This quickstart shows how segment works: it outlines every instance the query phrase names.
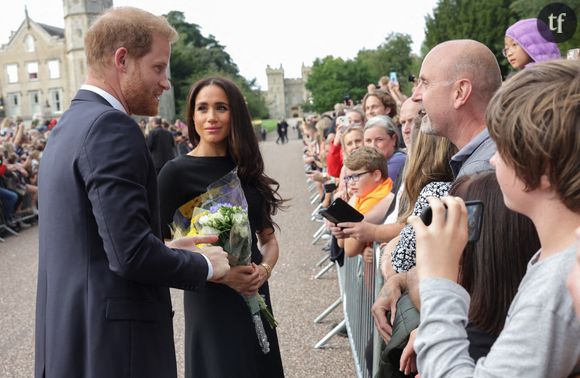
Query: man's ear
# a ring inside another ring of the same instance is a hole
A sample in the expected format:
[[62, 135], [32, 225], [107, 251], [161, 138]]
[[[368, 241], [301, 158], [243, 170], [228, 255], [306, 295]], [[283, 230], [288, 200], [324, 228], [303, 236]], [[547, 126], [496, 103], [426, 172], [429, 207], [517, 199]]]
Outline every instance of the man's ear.
[[543, 190], [550, 190], [552, 187], [549, 177], [547, 173], [544, 173], [540, 178], [539, 188]]
[[454, 108], [457, 109], [464, 105], [470, 97], [473, 89], [472, 84], [469, 79], [459, 79], [454, 85]]
[[114, 56], [114, 65], [117, 70], [124, 72], [126, 72], [127, 68], [128, 53], [126, 48], [122, 47], [116, 50]]
[[378, 170], [373, 171], [372, 176], [374, 181], [378, 183], [382, 181], [382, 175], [381, 171], [377, 169]]

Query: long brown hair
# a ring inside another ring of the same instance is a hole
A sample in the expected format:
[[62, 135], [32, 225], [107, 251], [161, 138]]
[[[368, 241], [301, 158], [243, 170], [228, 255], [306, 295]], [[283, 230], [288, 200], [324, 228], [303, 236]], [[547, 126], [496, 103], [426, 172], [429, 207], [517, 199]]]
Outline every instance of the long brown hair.
[[459, 196], [466, 200], [480, 200], [484, 204], [480, 238], [477, 242], [468, 244], [465, 248], [460, 265], [459, 283], [470, 293], [471, 300], [468, 319], [476, 328], [497, 336], [503, 329], [508, 310], [527, 268], [527, 264], [532, 256], [540, 247], [538, 236], [533, 224], [528, 218], [510, 210], [505, 206], [502, 193], [493, 170], [460, 177], [456, 182], [448, 194]]
[[406, 223], [407, 218], [411, 215], [415, 203], [420, 193], [424, 186], [431, 182], [439, 181], [446, 182], [453, 180], [453, 174], [449, 165], [449, 161], [457, 149], [447, 138], [428, 134], [419, 131], [413, 139], [412, 144], [411, 153], [405, 167], [405, 174], [404, 178], [405, 190], [402, 196], [399, 210], [398, 223]]
[[277, 226], [271, 216], [276, 214], [277, 210], [282, 209], [285, 201], [278, 192], [279, 188], [279, 183], [264, 173], [264, 162], [259, 148], [258, 141], [251, 122], [251, 117], [247, 105], [239, 88], [230, 80], [220, 77], [213, 76], [200, 80], [193, 84], [189, 92], [187, 104], [187, 121], [189, 138], [194, 147], [200, 143], [200, 137], [195, 128], [193, 120], [195, 105], [195, 100], [200, 91], [207, 86], [214, 85], [219, 87], [225, 92], [230, 106], [231, 118], [230, 132], [227, 138], [227, 150], [237, 167], [238, 175], [242, 183], [254, 185], [265, 201], [261, 213], [262, 217], [266, 222]]

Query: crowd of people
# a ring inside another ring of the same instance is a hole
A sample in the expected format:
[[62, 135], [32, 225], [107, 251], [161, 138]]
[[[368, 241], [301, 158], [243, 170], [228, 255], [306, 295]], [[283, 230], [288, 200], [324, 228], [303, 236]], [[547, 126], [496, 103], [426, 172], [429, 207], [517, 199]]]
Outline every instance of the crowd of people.
[[[37, 186], [38, 172], [43, 151], [52, 130], [57, 124], [57, 119], [52, 119], [41, 122], [26, 123], [19, 117], [15, 119], [8, 117], [3, 119], [0, 125], [0, 233], [0, 237], [6, 234], [16, 235], [18, 231], [29, 227], [38, 221], [37, 198]], [[156, 171], [159, 172], [165, 163], [179, 156], [189, 153], [193, 147], [187, 135], [187, 125], [178, 119], [172, 125], [166, 120], [155, 116], [148, 119], [139, 119], [138, 124], [145, 138], [147, 146], [154, 162]]]
[[4, 118], [0, 125], [0, 231], [10, 231], [14, 234], [21, 229], [29, 227], [31, 223], [36, 222], [37, 218], [37, 181], [40, 161], [50, 130], [56, 125], [56, 120], [50, 120], [37, 127], [31, 125], [27, 127], [21, 119]]
[[[326, 222], [332, 237], [329, 247], [330, 258], [341, 266], [345, 259], [360, 258], [369, 266], [378, 265], [385, 282], [370, 311], [383, 342], [379, 371], [369, 373], [380, 377], [419, 374], [423, 377], [482, 376], [570, 377], [580, 375], [580, 152], [580, 61], [562, 60], [555, 44], [537, 38], [536, 21], [522, 20], [506, 30], [504, 54], [517, 73], [503, 81], [495, 55], [488, 47], [474, 40], [452, 40], [437, 45], [426, 56], [409, 97], [403, 95], [395, 78], [385, 76], [369, 86], [363, 99], [347, 99], [325, 114], [311, 115], [298, 123], [307, 174], [316, 184], [324, 209], [339, 197], [365, 217], [361, 222]], [[0, 225], [16, 230], [39, 218], [40, 237], [35, 356], [35, 376], [177, 377], [169, 287], [185, 289], [185, 376], [190, 377], [284, 377], [284, 372], [275, 327], [262, 329], [269, 343], [266, 349], [260, 342], [260, 330], [247, 305], [247, 298], [259, 294], [265, 308], [272, 310], [268, 282], [279, 256], [273, 216], [286, 205], [275, 180], [267, 176], [249, 112], [240, 89], [228, 79], [213, 76], [192, 84], [187, 101], [187, 121], [171, 124], [156, 117], [161, 93], [170, 88], [166, 69], [177, 32], [162, 18], [132, 7], [110, 9], [95, 21], [86, 35], [88, 78], [60, 120], [27, 127], [21, 120], [4, 120], [0, 128]], [[194, 225], [191, 203], [213, 197], [212, 184], [232, 171], [239, 178], [243, 199], [240, 204], [248, 219], [248, 246], [252, 253], [248, 265], [232, 265], [218, 238], [192, 232], [176, 236], [172, 221], [175, 213], [188, 211]], [[418, 314], [417, 327], [391, 346], [396, 320], [405, 315], [396, 305], [405, 297]], [[478, 200], [483, 204], [481, 223], [469, 219], [465, 201]], [[278, 123], [279, 142], [287, 143], [287, 122]], [[468, 241], [468, 229], [479, 226], [479, 238]], [[419, 218], [430, 207], [433, 218], [429, 225]], [[148, 120], [130, 118], [135, 114], [153, 116]]]
[[[565, 282], [573, 266], [577, 266], [575, 229], [580, 234], [579, 184], [580, 149], [580, 62], [561, 59], [557, 45], [540, 37], [536, 19], [518, 21], [506, 31], [504, 55], [516, 71], [503, 82], [496, 57], [487, 46], [472, 40], [454, 40], [439, 44], [426, 55], [409, 99], [398, 93], [395, 81], [386, 86], [370, 84], [361, 104], [336, 105], [334, 111], [306, 120], [304, 126], [304, 160], [308, 177], [317, 183], [323, 209], [340, 197], [365, 216], [363, 222], [325, 222], [332, 237], [329, 246], [331, 259], [342, 265], [344, 259], [360, 257], [366, 264], [378, 264], [385, 282], [370, 311], [383, 342], [380, 353], [379, 371], [372, 372], [372, 359], [366, 356], [370, 377], [410, 376], [419, 373], [421, 377], [480, 376], [566, 377], [580, 375], [580, 320]], [[479, 239], [467, 242], [467, 227], [479, 224], [467, 216], [465, 201], [479, 200], [483, 205]], [[396, 311], [401, 297], [413, 304], [417, 319], [411, 319], [408, 311]], [[578, 301], [578, 276], [571, 272], [568, 285]], [[418, 216], [430, 207], [434, 218], [427, 227]], [[416, 330], [405, 328], [416, 320]], [[375, 254], [372, 245], [379, 246], [380, 253]], [[372, 267], [363, 272], [375, 275]]]

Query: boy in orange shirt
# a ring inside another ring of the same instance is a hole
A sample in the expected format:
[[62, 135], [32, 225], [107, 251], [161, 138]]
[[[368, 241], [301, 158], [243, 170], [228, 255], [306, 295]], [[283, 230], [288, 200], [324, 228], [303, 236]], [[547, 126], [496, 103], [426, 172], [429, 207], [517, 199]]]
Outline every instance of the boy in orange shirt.
[[[347, 185], [348, 191], [352, 196], [348, 203], [364, 215], [385, 197], [391, 193], [393, 182], [388, 176], [386, 157], [373, 147], [363, 147], [350, 154], [344, 162], [346, 169], [346, 173], [344, 179]], [[344, 242], [345, 255], [351, 257], [362, 253], [365, 249], [366, 243], [362, 243], [353, 238], [347, 238], [339, 241], [339, 245]]]

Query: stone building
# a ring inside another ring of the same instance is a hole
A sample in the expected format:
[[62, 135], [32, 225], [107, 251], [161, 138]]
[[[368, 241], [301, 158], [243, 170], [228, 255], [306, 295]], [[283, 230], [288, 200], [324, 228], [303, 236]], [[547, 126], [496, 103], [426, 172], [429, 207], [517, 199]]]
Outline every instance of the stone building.
[[284, 71], [281, 64], [279, 69], [272, 68], [268, 65], [266, 69], [268, 88], [266, 94], [266, 103], [268, 107], [270, 118], [277, 119], [303, 117], [302, 105], [309, 101], [310, 93], [306, 90], [305, 86], [308, 79], [311, 69], [303, 64], [301, 68], [301, 78], [291, 79], [284, 78]]
[[[24, 120], [57, 118], [67, 109], [76, 92], [83, 83], [86, 76], [86, 59], [84, 51], [84, 36], [90, 25], [104, 10], [113, 6], [113, 0], [63, 0], [65, 29], [36, 22], [29, 17], [25, 7], [25, 17], [19, 27], [10, 37], [8, 43], [0, 47], [0, 118], [21, 116]], [[160, 114], [163, 118], [171, 120], [175, 118], [175, 108], [173, 90], [165, 92], [161, 99]]]

